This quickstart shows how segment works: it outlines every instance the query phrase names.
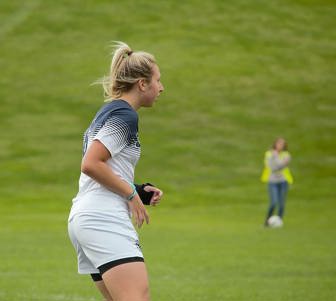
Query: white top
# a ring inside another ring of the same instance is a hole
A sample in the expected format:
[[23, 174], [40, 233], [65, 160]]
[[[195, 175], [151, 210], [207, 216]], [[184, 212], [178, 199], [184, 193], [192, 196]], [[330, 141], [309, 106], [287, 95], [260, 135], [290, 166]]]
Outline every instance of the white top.
[[268, 164], [271, 170], [271, 173], [269, 179], [269, 183], [280, 183], [286, 181], [286, 179], [283, 173], [283, 169], [287, 167], [289, 163], [291, 158], [289, 153], [287, 152], [281, 152], [281, 154], [274, 152], [271, 153], [273, 154], [269, 157], [268, 162]]
[[[140, 156], [141, 149], [138, 137], [138, 116], [136, 112], [126, 101], [120, 100], [115, 100], [105, 105], [99, 110], [91, 124], [84, 134], [83, 153], [83, 157], [93, 140], [99, 140], [107, 148], [112, 157], [106, 162], [116, 174], [126, 181], [133, 183], [134, 179], [134, 170]], [[129, 210], [126, 199], [115, 193], [114, 193], [85, 174], [81, 172], [79, 182], [79, 191], [73, 201], [69, 219], [77, 213], [94, 212], [123, 213], [129, 215]]]

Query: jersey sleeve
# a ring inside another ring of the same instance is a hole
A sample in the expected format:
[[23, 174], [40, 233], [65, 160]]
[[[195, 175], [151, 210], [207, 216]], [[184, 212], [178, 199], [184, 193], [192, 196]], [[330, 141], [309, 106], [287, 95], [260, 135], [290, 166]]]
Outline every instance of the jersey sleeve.
[[93, 139], [98, 140], [107, 148], [111, 155], [111, 156], [115, 156], [123, 150], [127, 146], [130, 139], [131, 131], [128, 123], [124, 120], [118, 117], [112, 116], [107, 119], [104, 124], [98, 132]]

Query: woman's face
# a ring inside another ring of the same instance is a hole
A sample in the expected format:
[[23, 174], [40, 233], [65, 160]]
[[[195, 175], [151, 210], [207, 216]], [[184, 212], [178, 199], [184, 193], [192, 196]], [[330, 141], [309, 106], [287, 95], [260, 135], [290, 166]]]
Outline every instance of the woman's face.
[[283, 151], [285, 147], [285, 140], [283, 139], [279, 139], [276, 141], [275, 148], [277, 151]]
[[151, 107], [157, 98], [164, 89], [164, 88], [160, 80], [160, 71], [158, 66], [157, 65], [153, 65], [152, 70], [152, 78], [150, 83], [147, 83], [145, 89], [143, 97], [142, 106], [147, 107]]

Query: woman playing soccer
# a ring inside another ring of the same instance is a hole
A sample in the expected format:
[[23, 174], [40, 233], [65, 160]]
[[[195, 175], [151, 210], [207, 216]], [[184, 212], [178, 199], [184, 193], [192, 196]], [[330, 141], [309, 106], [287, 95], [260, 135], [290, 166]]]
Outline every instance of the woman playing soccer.
[[141, 227], [144, 222], [149, 223], [149, 217], [144, 205], [144, 195], [148, 197], [147, 203], [153, 205], [158, 204], [162, 196], [162, 191], [148, 184], [138, 185], [133, 184], [134, 178], [134, 168], [140, 156], [140, 144], [138, 138], [138, 119], [137, 110], [141, 107], [151, 107], [157, 98], [163, 90], [163, 86], [160, 80], [160, 71], [153, 55], [145, 52], [133, 52], [129, 46], [120, 42], [116, 46], [112, 59], [110, 74], [101, 81], [109, 102], [102, 107], [97, 113], [84, 135], [83, 154], [79, 184], [79, 191], [73, 201], [68, 224], [69, 235], [78, 257], [78, 271], [82, 274], [90, 274], [104, 297], [106, 301], [149, 301], [149, 289], [147, 273], [137, 234], [131, 220], [132, 215], [137, 226]]
[[278, 206], [278, 216], [282, 219], [284, 214], [285, 204], [286, 197], [288, 189], [288, 184], [293, 184], [293, 178], [288, 167], [291, 157], [288, 151], [287, 142], [282, 138], [277, 138], [274, 142], [271, 150], [266, 152], [264, 161], [265, 167], [261, 178], [262, 182], [268, 183], [268, 188], [270, 199], [270, 204], [267, 213], [265, 222], [265, 226], [268, 226], [268, 221], [270, 217], [271, 217], [276, 206]]

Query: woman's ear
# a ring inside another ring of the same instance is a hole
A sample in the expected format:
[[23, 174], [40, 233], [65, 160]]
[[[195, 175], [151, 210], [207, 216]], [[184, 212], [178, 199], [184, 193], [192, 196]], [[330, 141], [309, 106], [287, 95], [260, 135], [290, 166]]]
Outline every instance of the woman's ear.
[[147, 84], [146, 80], [144, 79], [140, 79], [138, 82], [138, 86], [141, 92], [145, 92]]

